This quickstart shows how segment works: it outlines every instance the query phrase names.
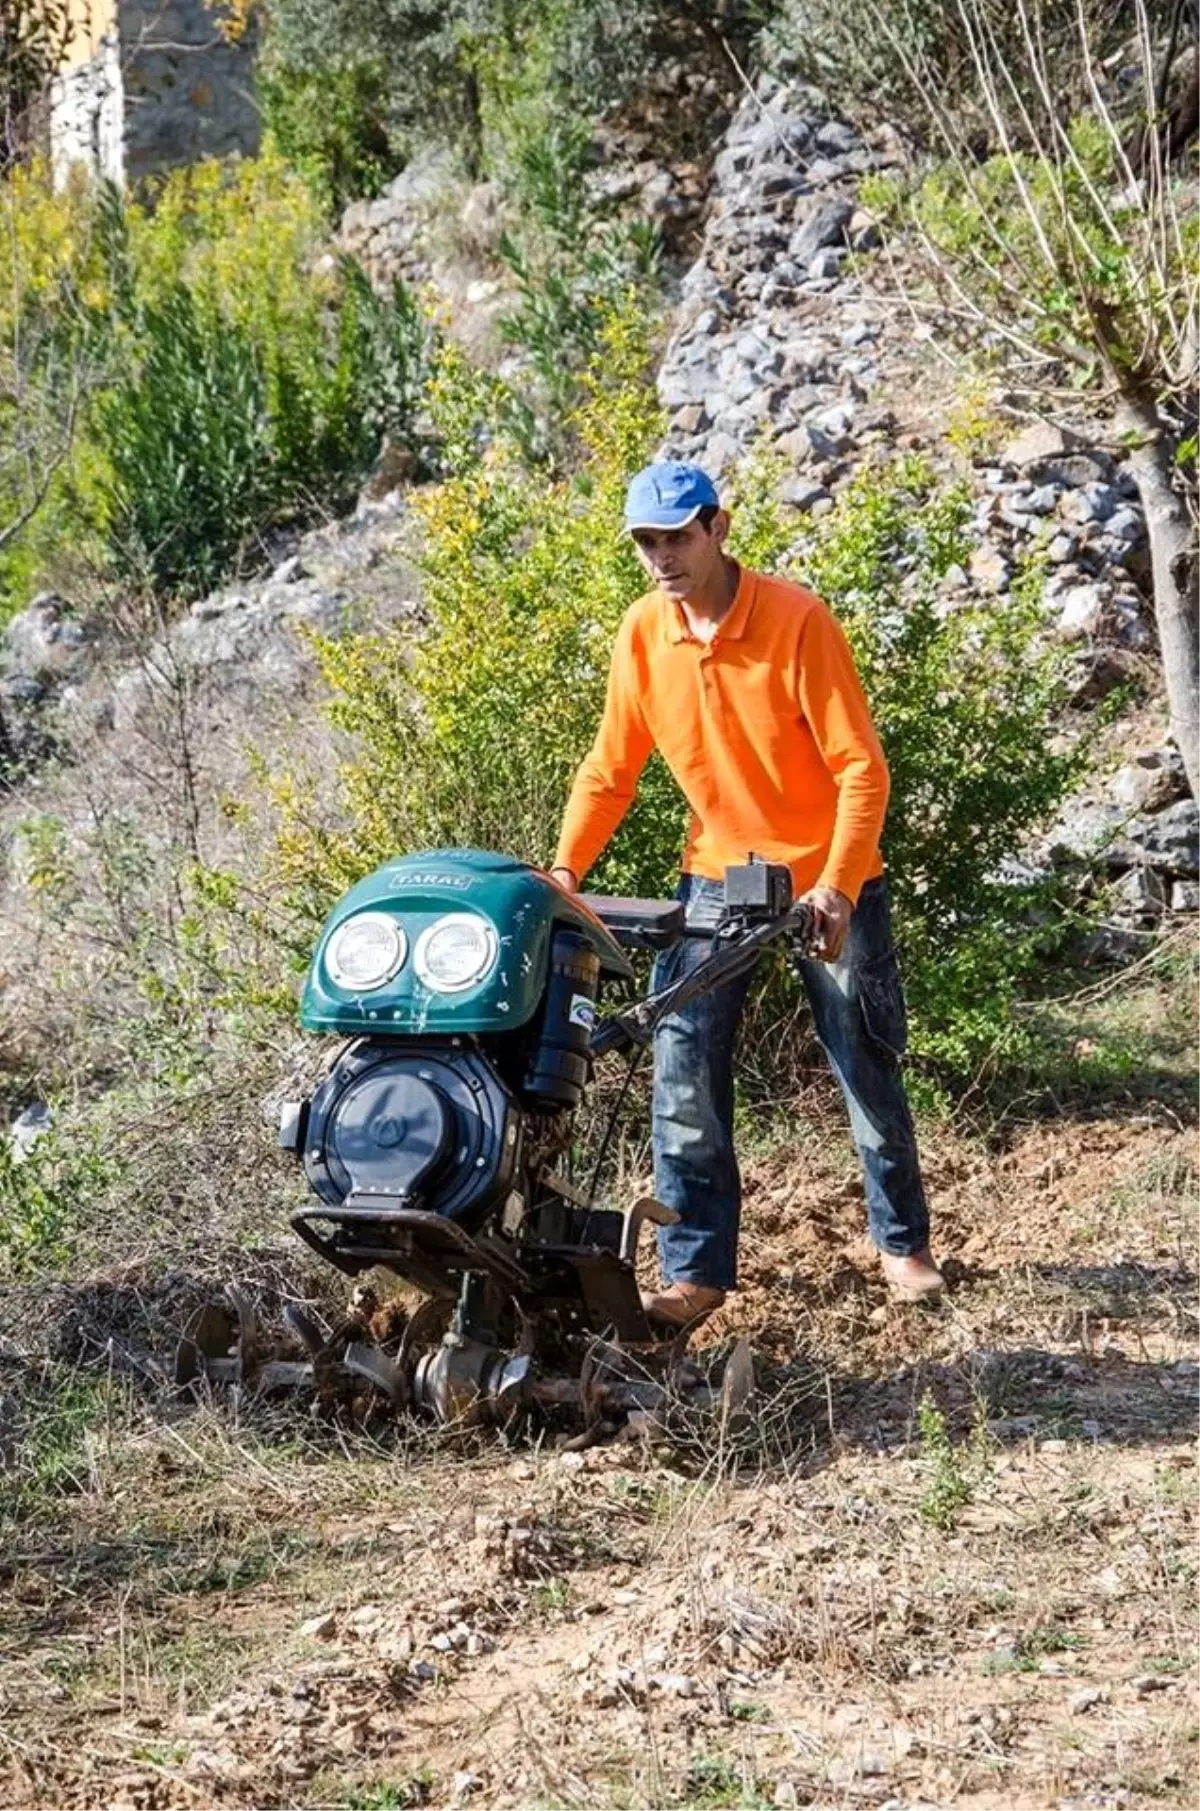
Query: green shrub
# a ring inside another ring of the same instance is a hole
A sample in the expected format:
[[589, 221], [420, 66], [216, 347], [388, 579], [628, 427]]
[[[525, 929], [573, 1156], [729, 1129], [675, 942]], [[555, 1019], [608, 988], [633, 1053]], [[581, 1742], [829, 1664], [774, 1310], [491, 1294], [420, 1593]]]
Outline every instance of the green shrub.
[[994, 1472], [994, 1449], [987, 1425], [986, 1406], [982, 1401], [976, 1402], [969, 1439], [962, 1447], [952, 1442], [945, 1418], [928, 1389], [923, 1394], [917, 1407], [917, 1423], [926, 1482], [919, 1505], [922, 1518], [944, 1533], [952, 1532], [979, 1488], [989, 1482]]
[[392, 140], [406, 155], [433, 142], [455, 147], [471, 177], [490, 167], [496, 119], [516, 70], [530, 65], [540, 88], [553, 97], [560, 116], [595, 118], [624, 102], [661, 68], [667, 58], [696, 60], [728, 79], [731, 51], [744, 61], [762, 24], [778, 10], [774, 0], [690, 0], [684, 8], [661, 0], [460, 0], [432, 6], [423, 0], [289, 0], [271, 0], [264, 59], [270, 72], [311, 71], [320, 79], [348, 65], [382, 66], [386, 87], [386, 115]]
[[986, 921], [1011, 890], [996, 883], [996, 871], [1030, 828], [1050, 814], [1080, 770], [1080, 758], [1052, 739], [1068, 697], [1067, 661], [1041, 637], [1040, 584], [1036, 568], [1004, 598], [960, 598], [941, 589], [947, 570], [968, 558], [969, 497], [964, 488], [938, 489], [926, 465], [906, 459], [889, 468], [864, 469], [803, 551], [798, 565], [805, 582], [831, 603], [846, 628], [888, 757], [893, 782], [884, 842], [899, 906], [935, 957], [951, 949], [967, 927]]
[[623, 297], [641, 288], [647, 307], [659, 264], [656, 232], [646, 223], [610, 221], [588, 198], [584, 182], [591, 137], [586, 120], [559, 118], [554, 108], [543, 104], [510, 113], [509, 182], [517, 202], [517, 226], [501, 238], [499, 253], [515, 280], [519, 300], [499, 323], [507, 343], [526, 352], [536, 381], [533, 399], [538, 428], [525, 448], [528, 453], [562, 454], [569, 440], [569, 421], [581, 397], [581, 372], [596, 355], [603, 324]]
[[6, 1135], [0, 1139], [0, 1279], [10, 1282], [60, 1267], [70, 1252], [75, 1233], [85, 1222], [88, 1206], [111, 1178], [111, 1164], [94, 1146], [49, 1134], [38, 1140], [23, 1160], [15, 1155]]
[[[0, 571], [19, 603], [34, 582], [51, 523], [71, 518], [90, 529], [118, 577], [143, 579], [164, 593], [195, 596], [233, 571], [251, 539], [279, 519], [345, 508], [368, 472], [385, 435], [410, 435], [424, 368], [427, 329], [404, 286], [378, 297], [357, 265], [330, 253], [319, 208], [305, 184], [277, 157], [198, 165], [162, 179], [152, 209], [76, 182], [59, 195], [45, 170], [22, 172], [3, 188], [13, 227], [0, 251], [0, 271], [17, 303], [0, 320], [6, 346], [23, 349], [25, 389], [38, 399], [46, 423], [36, 452], [53, 479], [23, 537], [9, 542]], [[0, 459], [0, 505], [16, 513], [35, 486], [20, 461]], [[0, 426], [11, 412], [0, 397]]]
[[403, 166], [404, 159], [394, 143], [388, 120], [388, 81], [386, 60], [379, 58], [342, 59], [316, 67], [274, 65], [268, 57], [257, 74], [258, 93], [271, 145], [304, 177], [331, 218], [354, 199], [374, 197]]
[[1145, 249], [1157, 230], [1140, 185], [1131, 185], [1121, 138], [1098, 118], [1083, 116], [1069, 122], [1064, 145], [991, 156], [972, 170], [969, 184], [951, 156], [929, 163], [919, 176], [871, 180], [863, 190], [874, 211], [898, 224], [916, 223], [933, 283], [945, 286], [949, 275], [978, 308], [978, 321], [1002, 321], [1043, 353], [1060, 360], [1073, 388], [1106, 387], [1114, 375], [1138, 385], [1150, 385], [1155, 348], [1173, 345], [1190, 306], [1200, 229], [1191, 198], [1193, 169], [1167, 173], [1167, 189], [1179, 193], [1179, 210], [1171, 216], [1171, 241], [1152, 265]]
[[93, 425], [113, 464], [105, 507], [109, 556], [117, 576], [147, 583], [164, 592], [198, 595], [214, 586], [233, 564], [247, 534], [267, 514], [270, 447], [263, 374], [243, 331], [203, 319], [187, 287], [180, 286], [159, 306], [145, 308], [140, 317], [141, 358], [138, 367], [97, 401]]
[[386, 431], [402, 432], [410, 420], [425, 331], [415, 306], [399, 284], [389, 305], [376, 298], [357, 266], [345, 265], [337, 306], [288, 323], [279, 317], [262, 337], [199, 300], [183, 283], [137, 315], [138, 362], [98, 401], [93, 424], [111, 465], [104, 520], [110, 560], [119, 576], [146, 579], [158, 591], [181, 596], [201, 595], [234, 569], [250, 538], [284, 516], [345, 508], [366, 476]]
[[94, 501], [101, 462], [88, 448], [84, 428], [89, 394], [104, 377], [110, 338], [107, 325], [108, 212], [101, 197], [76, 175], [56, 191], [44, 162], [13, 167], [0, 183], [0, 532], [0, 622], [25, 604], [41, 583], [43, 570], [65, 540], [76, 556], [88, 550], [79, 497]]
[[[642, 584], [632, 545], [617, 531], [627, 474], [645, 461], [661, 427], [647, 372], [646, 328], [638, 317], [610, 317], [575, 427], [584, 454], [576, 476], [551, 483], [529, 472], [502, 433], [475, 463], [416, 501], [426, 531], [422, 560], [432, 632], [412, 655], [391, 634], [318, 642], [322, 667], [333, 689], [332, 719], [355, 736], [356, 750], [340, 772], [344, 809], [339, 826], [312, 825], [303, 781], [285, 787], [282, 851], [287, 875], [308, 908], [319, 916], [344, 886], [397, 851], [452, 843], [503, 846], [541, 863], [549, 862], [571, 777], [594, 732], [603, 703], [609, 646], [621, 615]], [[594, 879], [612, 890], [658, 893], [672, 881], [682, 840], [683, 804], [665, 769], [654, 763], [633, 809]]]
[[1044, 886], [1012, 884], [1001, 876], [1003, 864], [1037, 823], [1047, 820], [1083, 770], [1085, 751], [1063, 746], [1061, 727], [1069, 693], [1067, 658], [1041, 635], [1040, 572], [1031, 566], [1005, 598], [965, 599], [942, 587], [947, 572], [967, 559], [968, 496], [961, 487], [939, 488], [923, 461], [906, 459], [860, 471], [832, 513], [794, 544], [787, 514], [772, 506], [760, 482], [753, 490], [753, 559], [788, 571], [831, 603], [847, 632], [889, 763], [892, 785], [883, 846], [913, 1015], [912, 1050], [946, 1078], [970, 1075], [984, 1060], [1014, 1059], [1026, 1051], [1030, 1031], [1012, 1012], [1022, 980], [1061, 931], [1061, 918], [1048, 912]]

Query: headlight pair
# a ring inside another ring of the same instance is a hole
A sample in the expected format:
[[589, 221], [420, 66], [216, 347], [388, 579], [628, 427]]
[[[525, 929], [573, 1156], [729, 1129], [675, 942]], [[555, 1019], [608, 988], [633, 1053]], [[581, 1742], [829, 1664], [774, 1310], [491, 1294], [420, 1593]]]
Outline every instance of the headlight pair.
[[[487, 920], [475, 913], [450, 913], [428, 925], [416, 940], [413, 957], [417, 977], [430, 992], [452, 995], [478, 985], [493, 968], [500, 949], [496, 932]], [[401, 926], [386, 912], [362, 912], [347, 920], [332, 934], [324, 954], [325, 966], [336, 985], [353, 992], [373, 992], [391, 980], [405, 963], [409, 943]]]

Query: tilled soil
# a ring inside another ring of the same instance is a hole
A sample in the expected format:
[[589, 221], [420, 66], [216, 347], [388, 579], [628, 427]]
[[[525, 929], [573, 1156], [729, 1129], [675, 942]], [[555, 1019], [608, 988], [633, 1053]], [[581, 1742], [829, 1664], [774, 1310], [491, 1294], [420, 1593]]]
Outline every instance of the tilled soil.
[[571, 1452], [415, 1435], [371, 1441], [285, 1416], [171, 1408], [117, 1383], [73, 1446], [14, 1468], [23, 1495], [6, 1527], [0, 1685], [0, 1796], [27, 1806], [601, 1806], [1137, 1807], [1196, 1803], [1195, 1272], [1191, 1135], [1146, 1119], [1041, 1124], [1015, 1131], [999, 1153], [946, 1134], [926, 1151], [929, 1185], [953, 1289], [938, 1311], [889, 1305], [864, 1240], [858, 1187], [827, 1127], [748, 1165], [743, 1287], [704, 1334], [713, 1343], [748, 1330], [760, 1355], [756, 1433], [739, 1446], [619, 1444]]

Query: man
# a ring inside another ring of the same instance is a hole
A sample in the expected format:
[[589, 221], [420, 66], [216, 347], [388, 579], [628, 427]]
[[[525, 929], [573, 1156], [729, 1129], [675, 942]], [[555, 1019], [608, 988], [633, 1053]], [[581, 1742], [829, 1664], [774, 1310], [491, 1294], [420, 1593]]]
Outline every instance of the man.
[[[744, 569], [723, 552], [730, 522], [709, 476], [695, 465], [660, 461], [638, 474], [628, 488], [624, 521], [654, 589], [631, 606], [616, 636], [603, 720], [570, 794], [552, 874], [575, 891], [632, 803], [641, 769], [657, 745], [693, 810], [680, 887], [689, 926], [715, 927], [723, 905], [723, 869], [755, 855], [790, 866], [795, 894], [815, 908], [817, 951], [800, 968], [817, 1029], [845, 1097], [864, 1176], [870, 1228], [889, 1287], [903, 1300], [931, 1297], [944, 1286], [929, 1251], [928, 1214], [899, 1060], [905, 1046], [905, 1012], [892, 938], [879, 841], [888, 795], [888, 773], [847, 643], [833, 615], [817, 597], [797, 586]], [[693, 1326], [716, 1310], [735, 1283], [741, 1187], [732, 1136], [734, 1041], [751, 980], [746, 975], [667, 1017], [655, 1033], [653, 1136], [656, 1196], [680, 1214], [679, 1224], [659, 1230], [665, 1288], [644, 1298], [648, 1315], [662, 1327]], [[688, 939], [659, 959], [656, 989], [687, 972], [707, 953], [704, 939]]]

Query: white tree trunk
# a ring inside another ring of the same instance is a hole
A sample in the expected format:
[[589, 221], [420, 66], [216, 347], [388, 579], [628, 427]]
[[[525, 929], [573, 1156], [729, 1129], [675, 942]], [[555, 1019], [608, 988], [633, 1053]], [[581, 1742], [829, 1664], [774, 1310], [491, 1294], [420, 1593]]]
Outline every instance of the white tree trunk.
[[1174, 439], [1161, 423], [1153, 403], [1143, 396], [1125, 396], [1118, 419], [1123, 430], [1132, 431], [1129, 467], [1136, 480], [1146, 520], [1154, 591], [1154, 607], [1164, 673], [1172, 738], [1179, 749], [1193, 796], [1200, 796], [1200, 609], [1197, 597], [1197, 537], [1185, 498], [1175, 484]]

